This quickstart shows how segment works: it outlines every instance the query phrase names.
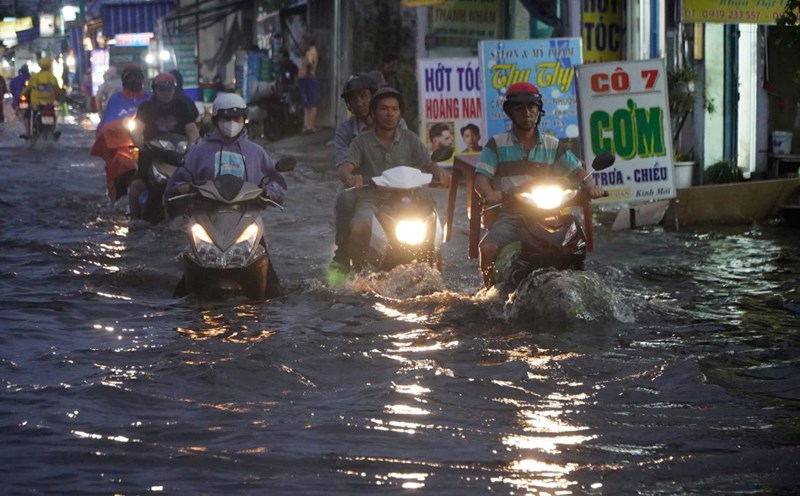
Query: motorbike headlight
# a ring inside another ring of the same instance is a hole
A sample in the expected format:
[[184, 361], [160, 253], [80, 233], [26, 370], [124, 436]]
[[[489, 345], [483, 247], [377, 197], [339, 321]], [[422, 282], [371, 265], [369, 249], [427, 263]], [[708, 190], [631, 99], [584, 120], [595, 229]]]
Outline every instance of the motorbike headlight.
[[241, 267], [245, 265], [254, 253], [254, 249], [258, 247], [258, 226], [254, 222], [245, 228], [233, 245], [225, 251], [220, 250], [200, 224], [194, 224], [191, 228], [192, 238], [199, 262], [207, 266], [226, 268]]
[[534, 204], [537, 208], [548, 210], [559, 208], [566, 202], [576, 196], [577, 190], [571, 189], [565, 189], [558, 185], [540, 185], [532, 188], [530, 192], [521, 193], [521, 196], [528, 202]]
[[186, 141], [180, 141], [177, 146], [177, 151], [182, 154], [185, 154], [188, 148], [188, 142]]
[[417, 220], [402, 220], [397, 223], [395, 230], [395, 234], [399, 242], [403, 244], [416, 245], [423, 243], [426, 237], [427, 229], [427, 225], [425, 221]]
[[129, 132], [133, 132], [135, 130], [136, 124], [134, 119], [132, 118], [127, 118], [125, 123], [125, 127], [127, 128]]

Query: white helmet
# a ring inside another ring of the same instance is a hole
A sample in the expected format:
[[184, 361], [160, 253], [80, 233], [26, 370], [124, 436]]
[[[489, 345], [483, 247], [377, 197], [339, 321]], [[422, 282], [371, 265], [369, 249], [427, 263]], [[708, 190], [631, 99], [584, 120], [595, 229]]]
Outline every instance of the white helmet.
[[221, 93], [214, 99], [212, 110], [212, 116], [217, 117], [217, 116], [230, 117], [246, 116], [247, 112], [247, 105], [245, 101], [240, 95], [233, 93]]

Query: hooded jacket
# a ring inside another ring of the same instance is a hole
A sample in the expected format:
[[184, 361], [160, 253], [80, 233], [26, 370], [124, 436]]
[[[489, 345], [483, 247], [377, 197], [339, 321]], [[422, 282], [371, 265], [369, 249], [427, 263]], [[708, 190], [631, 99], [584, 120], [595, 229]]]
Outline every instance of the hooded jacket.
[[284, 178], [275, 168], [275, 163], [262, 147], [249, 140], [246, 135], [246, 131], [242, 131], [233, 143], [226, 143], [216, 131], [208, 134], [201, 143], [193, 147], [186, 156], [183, 164], [171, 177], [166, 188], [166, 196], [174, 196], [180, 184], [209, 180], [224, 174], [232, 174], [248, 182], [258, 184], [264, 179], [263, 188], [266, 196], [281, 204], [287, 186]]

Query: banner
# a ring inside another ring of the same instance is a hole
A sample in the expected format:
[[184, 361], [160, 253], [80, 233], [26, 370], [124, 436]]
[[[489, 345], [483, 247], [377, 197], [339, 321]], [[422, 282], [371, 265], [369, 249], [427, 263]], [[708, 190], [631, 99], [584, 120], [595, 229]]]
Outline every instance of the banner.
[[739, 0], [735, 1], [725, 0], [683, 0], [681, 8], [681, 21], [685, 23], [726, 23], [731, 24], [742, 23], [775, 24], [777, 19], [783, 12], [786, 4], [786, 0]]
[[449, 0], [439, 6], [431, 7], [429, 12], [430, 38], [428, 42], [432, 48], [439, 47], [463, 47], [474, 46], [482, 40], [496, 38], [501, 35], [501, 18], [502, 6], [500, 0]]
[[486, 129], [486, 138], [510, 130], [510, 121], [504, 113], [502, 106], [506, 90], [513, 83], [527, 81], [536, 86], [542, 94], [545, 114], [539, 126], [540, 130], [560, 138], [578, 138], [579, 130], [575, 76], [575, 67], [582, 62], [581, 38], [554, 38], [550, 39], [483, 41], [479, 43], [479, 54], [482, 75], [481, 86], [481, 96], [485, 109], [482, 129]]
[[611, 152], [617, 157], [613, 167], [593, 174], [595, 182], [609, 192], [610, 197], [593, 200], [601, 203], [636, 202], [674, 198], [675, 194], [672, 146], [665, 63], [663, 59], [595, 64], [585, 64], [578, 67], [578, 92], [580, 99], [581, 139], [586, 163], [590, 164], [594, 157], [604, 152]]
[[432, 159], [444, 165], [452, 165], [453, 154], [478, 153], [489, 136], [481, 131], [481, 121], [483, 113], [480, 88], [481, 78], [478, 58], [442, 58], [440, 59], [418, 59], [418, 82], [420, 129], [420, 135], [431, 153]]

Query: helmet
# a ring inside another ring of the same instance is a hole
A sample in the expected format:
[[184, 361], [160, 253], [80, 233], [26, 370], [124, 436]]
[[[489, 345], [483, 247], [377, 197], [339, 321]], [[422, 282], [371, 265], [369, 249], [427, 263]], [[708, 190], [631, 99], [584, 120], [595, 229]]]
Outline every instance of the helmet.
[[40, 69], [46, 71], [51, 69], [52, 67], [52, 60], [46, 57], [43, 57], [38, 60], [38, 64], [40, 68]]
[[519, 82], [511, 85], [506, 92], [503, 107], [504, 111], [508, 112], [508, 105], [519, 103], [532, 103], [538, 106], [541, 112], [543, 109], [543, 99], [537, 87], [530, 83], [526, 82]]
[[129, 76], [138, 75], [142, 79], [144, 79], [144, 74], [140, 66], [136, 64], [129, 64], [124, 67], [121, 75], [121, 79], [124, 80]]
[[235, 93], [219, 93], [213, 102], [212, 111], [212, 116], [215, 117], [221, 116], [226, 117], [233, 117], [246, 116], [247, 112], [247, 105], [244, 99], [239, 95]]
[[366, 89], [368, 89], [373, 93], [379, 88], [371, 76], [365, 73], [358, 73], [350, 76], [345, 83], [341, 96], [345, 100], [349, 93]]
[[176, 88], [177, 84], [175, 77], [169, 73], [160, 73], [152, 80], [152, 87], [155, 91], [156, 88]]
[[374, 112], [376, 109], [379, 102], [383, 99], [389, 97], [394, 97], [398, 99], [400, 106], [401, 114], [404, 110], [404, 101], [401, 93], [397, 90], [391, 87], [387, 86], [379, 89], [374, 93], [370, 102], [370, 112]]

